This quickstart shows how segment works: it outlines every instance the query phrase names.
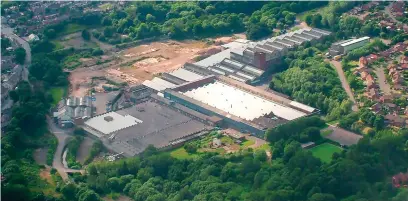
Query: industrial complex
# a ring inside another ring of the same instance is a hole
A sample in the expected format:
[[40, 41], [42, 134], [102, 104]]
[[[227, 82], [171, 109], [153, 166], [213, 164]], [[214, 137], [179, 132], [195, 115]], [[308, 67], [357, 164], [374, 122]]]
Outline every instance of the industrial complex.
[[183, 67], [173, 71], [159, 74], [151, 80], [146, 80], [140, 85], [124, 90], [123, 95], [125, 105], [117, 110], [98, 115], [85, 121], [83, 128], [93, 136], [101, 139], [108, 148], [126, 156], [132, 156], [140, 154], [149, 144], [161, 149], [175, 146], [195, 137], [202, 135], [215, 128], [231, 128], [242, 133], [247, 133], [262, 138], [266, 130], [299, 118], [318, 113], [317, 109], [289, 99], [275, 92], [269, 92], [251, 85], [262, 77], [268, 69], [290, 50], [306, 42], [313, 43], [331, 34], [328, 31], [313, 28], [299, 30], [258, 42], [239, 39], [223, 46], [224, 50], [196, 63], [186, 63]]
[[356, 39], [351, 39], [338, 42], [332, 44], [331, 48], [329, 50], [329, 54], [332, 56], [341, 55], [345, 54], [354, 49], [364, 46], [364, 45], [369, 43], [370, 37], [367, 36]]

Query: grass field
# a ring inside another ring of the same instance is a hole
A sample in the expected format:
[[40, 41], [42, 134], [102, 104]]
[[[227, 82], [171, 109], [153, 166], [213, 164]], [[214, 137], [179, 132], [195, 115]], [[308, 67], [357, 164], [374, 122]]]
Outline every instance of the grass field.
[[170, 154], [173, 158], [180, 159], [193, 159], [199, 156], [195, 154], [191, 154], [187, 153], [185, 149], [183, 148], [185, 147], [181, 147], [179, 148], [178, 148], [170, 152]]
[[85, 29], [89, 27], [83, 25], [70, 23], [71, 24], [67, 24], [61, 32], [59, 32], [60, 37], [61, 36], [66, 35], [80, 31], [84, 30]]
[[340, 153], [343, 149], [339, 147], [328, 143], [324, 143], [324, 144], [319, 145], [310, 149], [313, 155], [314, 156], [320, 159], [324, 162], [329, 163], [332, 159], [332, 155], [335, 153]]
[[64, 95], [64, 88], [60, 87], [53, 87], [55, 88], [51, 88], [50, 91], [51, 94], [53, 99], [53, 105], [59, 104], [58, 103], [62, 98]]
[[243, 148], [247, 148], [252, 145], [255, 144], [255, 141], [251, 140], [246, 140], [248, 141], [243, 142], [241, 146]]
[[55, 46], [53, 50], [54, 51], [59, 50], [64, 48], [64, 47], [60, 42], [56, 41], [52, 41], [52, 42]]

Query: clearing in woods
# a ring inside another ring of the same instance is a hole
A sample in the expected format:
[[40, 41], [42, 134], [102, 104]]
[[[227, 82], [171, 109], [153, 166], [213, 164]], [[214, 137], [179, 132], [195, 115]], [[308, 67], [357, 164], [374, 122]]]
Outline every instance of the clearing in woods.
[[324, 143], [322, 144], [317, 146], [310, 149], [313, 155], [314, 156], [322, 160], [323, 162], [330, 163], [332, 159], [332, 155], [335, 153], [341, 153], [341, 152], [343, 149], [337, 146], [328, 143]]

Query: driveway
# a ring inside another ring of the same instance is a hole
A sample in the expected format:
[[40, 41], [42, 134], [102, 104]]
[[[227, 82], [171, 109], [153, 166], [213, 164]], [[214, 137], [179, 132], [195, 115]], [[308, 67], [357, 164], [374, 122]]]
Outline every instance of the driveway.
[[385, 73], [383, 68], [381, 67], [377, 67], [379, 68], [375, 68], [374, 72], [378, 78], [378, 82], [380, 89], [384, 94], [385, 95], [391, 95], [391, 88], [386, 79]]
[[71, 136], [72, 132], [72, 128], [71, 130], [64, 130], [57, 127], [50, 117], [47, 116], [47, 121], [49, 130], [53, 133], [58, 140], [58, 144], [57, 149], [55, 153], [52, 166], [55, 168], [63, 179], [63, 180], [67, 180], [68, 179], [68, 175], [67, 173], [75, 172], [79, 172], [83, 173], [83, 170], [78, 170], [67, 168], [65, 168], [62, 161], [62, 157], [64, 149], [68, 140]]
[[346, 78], [343, 70], [342, 67], [341, 63], [338, 61], [330, 60], [330, 61], [326, 59], [325, 61], [328, 61], [333, 65], [337, 72], [339, 76], [339, 78], [341, 82], [342, 86], [346, 92], [349, 97], [349, 98], [353, 103], [352, 110], [354, 111], [358, 111], [358, 106], [357, 108], [355, 97], [354, 99], [354, 94], [353, 94], [348, 82]]

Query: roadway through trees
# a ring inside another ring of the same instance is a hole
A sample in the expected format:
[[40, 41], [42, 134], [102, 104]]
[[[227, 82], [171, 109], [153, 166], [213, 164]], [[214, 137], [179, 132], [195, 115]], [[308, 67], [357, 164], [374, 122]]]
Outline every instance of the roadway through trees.
[[354, 111], [358, 111], [358, 107], [352, 91], [346, 78], [340, 62], [332, 60], [325, 60], [332, 64], [336, 70], [339, 76], [339, 78], [341, 82], [342, 86], [346, 92], [349, 97], [349, 98], [353, 103], [352, 110]]

